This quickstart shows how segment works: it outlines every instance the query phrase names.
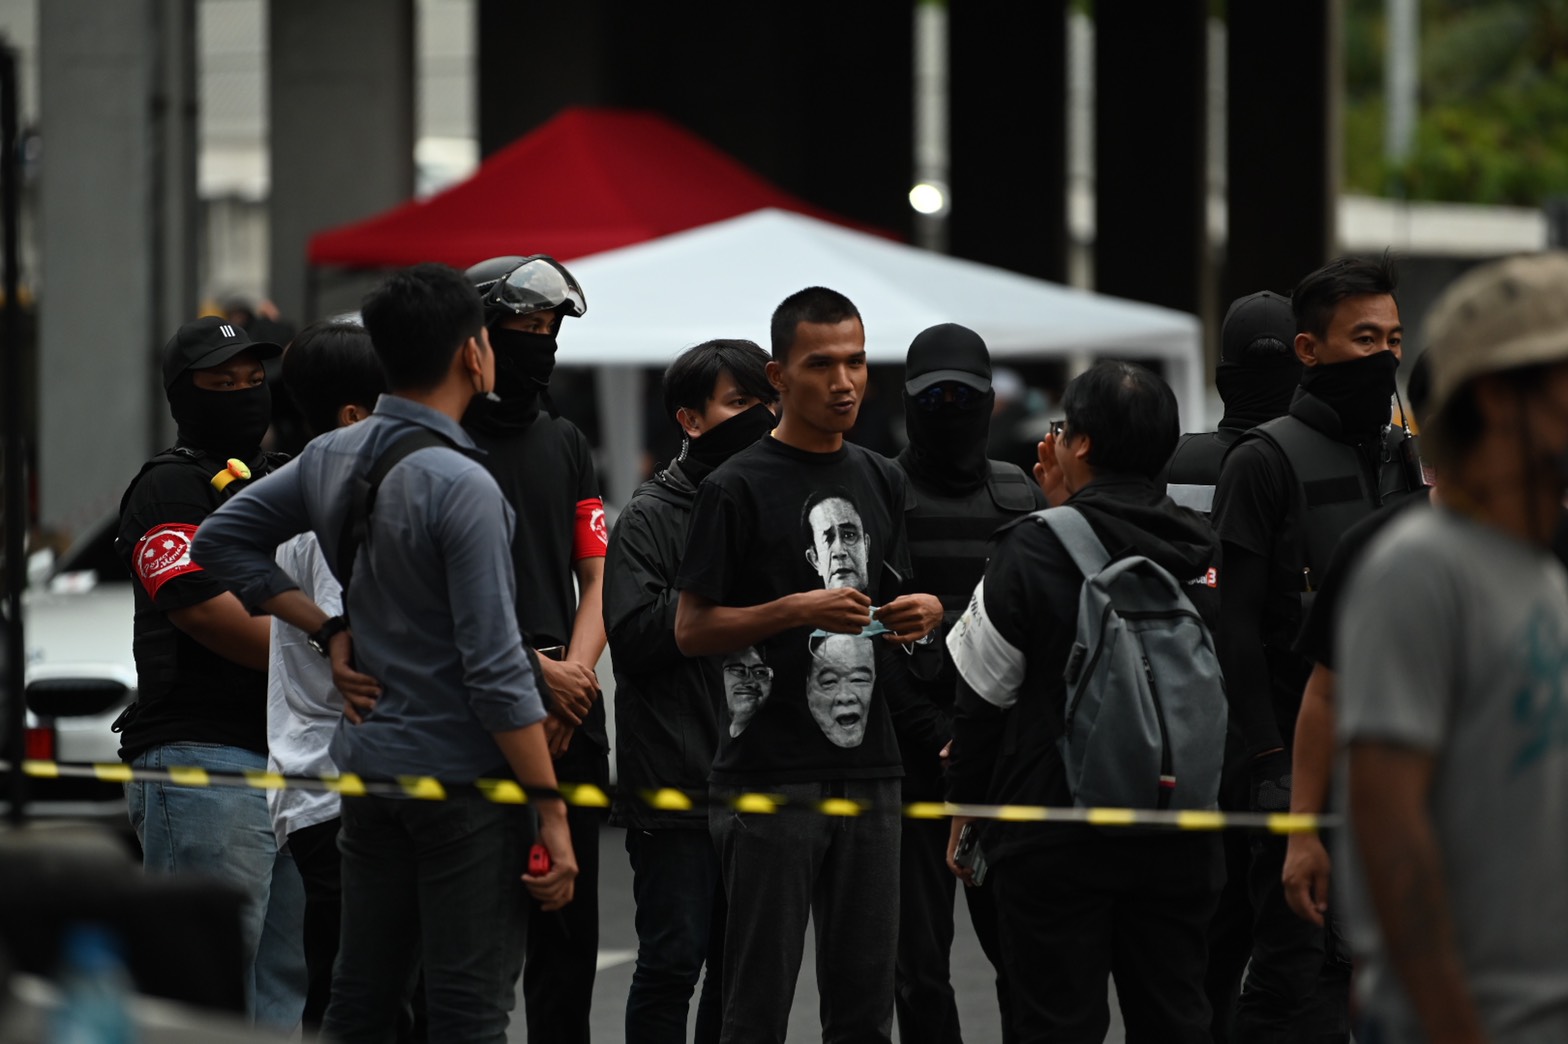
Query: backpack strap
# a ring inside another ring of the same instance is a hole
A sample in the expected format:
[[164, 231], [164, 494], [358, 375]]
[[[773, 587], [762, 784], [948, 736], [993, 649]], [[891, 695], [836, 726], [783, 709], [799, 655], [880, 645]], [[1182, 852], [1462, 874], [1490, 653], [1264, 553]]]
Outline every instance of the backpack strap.
[[1110, 556], [1086, 519], [1078, 510], [1069, 506], [1037, 511], [1035, 517], [1052, 529], [1086, 579], [1102, 571], [1110, 562]]
[[445, 446], [462, 452], [452, 440], [434, 430], [421, 426], [405, 434], [392, 443], [375, 461], [365, 477], [354, 481], [348, 510], [339, 533], [337, 552], [337, 560], [343, 594], [343, 604], [346, 612], [348, 602], [347, 595], [358, 550], [369, 539], [370, 519], [380, 486], [392, 469], [404, 459], [418, 450]]

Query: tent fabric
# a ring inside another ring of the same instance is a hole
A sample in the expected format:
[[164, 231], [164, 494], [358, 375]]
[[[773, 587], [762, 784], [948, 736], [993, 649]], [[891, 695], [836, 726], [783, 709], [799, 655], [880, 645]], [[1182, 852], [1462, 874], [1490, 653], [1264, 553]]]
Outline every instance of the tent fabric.
[[411, 201], [379, 215], [314, 235], [307, 246], [310, 264], [356, 268], [396, 267], [433, 260], [463, 268], [493, 256], [546, 252], [559, 259], [570, 259], [627, 246], [764, 208], [779, 208], [833, 221], [842, 220], [784, 192], [711, 145], [659, 115], [638, 111], [570, 108], [486, 160], [471, 178], [426, 200]]
[[744, 337], [766, 346], [771, 312], [787, 295], [808, 285], [825, 285], [846, 294], [863, 314], [869, 361], [901, 365], [914, 336], [931, 325], [957, 321], [985, 337], [993, 359], [1061, 359], [1075, 370], [1100, 357], [1161, 360], [1177, 398], [1184, 430], [1202, 430], [1206, 413], [1199, 320], [1186, 313], [1091, 293], [896, 243], [802, 215], [768, 209], [572, 262], [590, 304], [587, 316], [568, 321], [560, 335], [560, 365], [599, 367], [598, 395], [608, 495], [622, 504], [639, 482], [644, 422], [640, 367], [665, 368], [681, 350], [708, 339]]
[[905, 245], [798, 214], [769, 209], [577, 261], [571, 265], [591, 305], [587, 317], [571, 322], [561, 336], [562, 365], [667, 365], [680, 350], [710, 338], [745, 337], [767, 346], [770, 313], [785, 296], [810, 284], [828, 286], [847, 295], [863, 314], [870, 361], [901, 363], [915, 334], [937, 323], [956, 322], [980, 332], [995, 360], [1053, 358], [1085, 363], [1101, 356], [1163, 360], [1189, 431], [1203, 422], [1204, 390], [1200, 321], [1194, 316], [1156, 306], [1108, 297]]

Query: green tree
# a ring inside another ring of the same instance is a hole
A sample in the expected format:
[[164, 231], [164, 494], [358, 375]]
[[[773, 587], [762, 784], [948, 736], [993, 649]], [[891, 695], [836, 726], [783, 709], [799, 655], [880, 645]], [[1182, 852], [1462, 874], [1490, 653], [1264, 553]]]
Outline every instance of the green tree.
[[1395, 168], [1385, 160], [1383, 74], [1387, 43], [1384, 0], [1348, 0], [1345, 11], [1344, 184], [1350, 191], [1402, 195], [1414, 199], [1537, 205], [1547, 196], [1568, 194], [1568, 0], [1423, 0], [1421, 7], [1420, 113], [1409, 157]]

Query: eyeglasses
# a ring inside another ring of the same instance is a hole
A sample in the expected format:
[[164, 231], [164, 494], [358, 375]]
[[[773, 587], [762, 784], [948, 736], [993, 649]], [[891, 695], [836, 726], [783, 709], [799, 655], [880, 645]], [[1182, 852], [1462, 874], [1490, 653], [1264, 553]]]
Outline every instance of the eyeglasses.
[[1062, 437], [1065, 430], [1066, 421], [1063, 419], [1049, 421], [1048, 430], [1048, 434], [1057, 440]]
[[508, 273], [482, 289], [482, 302], [486, 307], [501, 306], [517, 314], [524, 314], [544, 310], [558, 310], [565, 316], [580, 317], [586, 313], [586, 299], [581, 288], [564, 266], [547, 256], [517, 257], [517, 265]]
[[945, 405], [950, 404], [961, 409], [968, 408], [978, 404], [986, 394], [960, 382], [940, 382], [926, 388], [914, 397], [917, 405], [924, 411], [934, 411]]
[[743, 681], [749, 678], [755, 681], [767, 681], [773, 677], [773, 669], [766, 665], [750, 665], [735, 663], [725, 665], [723, 669], [725, 674], [732, 679], [738, 681]]

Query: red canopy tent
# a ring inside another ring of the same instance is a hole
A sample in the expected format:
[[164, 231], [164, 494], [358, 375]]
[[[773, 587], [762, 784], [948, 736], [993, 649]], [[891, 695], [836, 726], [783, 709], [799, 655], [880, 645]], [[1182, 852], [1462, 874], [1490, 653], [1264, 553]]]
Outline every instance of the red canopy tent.
[[410, 201], [374, 217], [319, 233], [309, 241], [308, 256], [311, 265], [350, 268], [398, 267], [425, 261], [438, 261], [462, 268], [497, 255], [539, 253], [570, 259], [630, 245], [772, 206], [863, 229], [786, 193], [703, 140], [655, 113], [570, 107], [490, 158], [469, 179], [425, 200]]

